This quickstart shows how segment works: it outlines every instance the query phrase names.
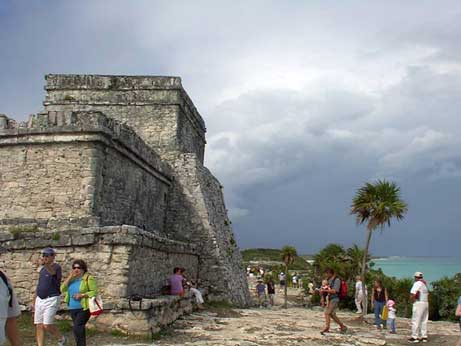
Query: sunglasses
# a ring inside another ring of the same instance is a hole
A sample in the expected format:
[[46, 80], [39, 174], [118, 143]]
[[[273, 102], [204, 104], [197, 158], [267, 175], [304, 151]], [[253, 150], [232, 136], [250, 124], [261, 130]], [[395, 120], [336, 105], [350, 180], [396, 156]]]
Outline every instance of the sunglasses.
[[79, 266], [73, 266], [72, 269], [81, 269], [81, 267]]
[[53, 255], [46, 254], [42, 254], [42, 257], [48, 258], [46, 257], [52, 257]]

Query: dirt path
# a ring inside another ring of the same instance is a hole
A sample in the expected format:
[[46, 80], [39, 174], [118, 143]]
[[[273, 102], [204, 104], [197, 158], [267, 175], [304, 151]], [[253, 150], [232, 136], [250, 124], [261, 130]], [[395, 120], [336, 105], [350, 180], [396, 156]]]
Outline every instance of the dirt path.
[[[322, 336], [319, 332], [323, 327], [323, 315], [321, 311], [314, 311], [301, 308], [292, 308], [286, 309], [277, 308], [273, 309], [257, 309], [235, 310], [241, 317], [224, 317], [215, 312], [204, 312], [191, 315], [177, 321], [167, 335], [155, 344], [160, 345], [195, 345], [232, 346], [307, 345], [313, 346], [322, 345], [339, 345], [343, 346], [352, 345], [408, 345], [409, 327], [409, 320], [399, 320], [398, 325], [399, 331], [394, 336], [386, 331], [377, 331], [370, 325], [362, 325], [354, 321], [355, 315], [348, 313], [339, 313], [339, 317], [349, 326], [349, 332], [345, 335], [338, 333], [332, 333], [327, 336]], [[452, 323], [430, 323], [429, 329], [432, 333], [427, 345], [455, 345], [459, 335], [458, 326]]]
[[[320, 333], [324, 326], [323, 311], [319, 308], [312, 310], [301, 307], [297, 298], [298, 290], [289, 289], [289, 309], [282, 309], [282, 295], [278, 293], [275, 308], [229, 309], [221, 309], [213, 308], [206, 311], [193, 313], [178, 320], [156, 340], [152, 343], [134, 343], [130, 345], [193, 346], [276, 346], [285, 345], [308, 346], [356, 346], [379, 345], [401, 346], [409, 344], [407, 339], [410, 335], [410, 321], [406, 319], [397, 319], [397, 334], [389, 334], [387, 330], [377, 331], [372, 324], [373, 319], [372, 315], [367, 316], [367, 321], [371, 324], [361, 324], [356, 321], [356, 315], [350, 312], [339, 312], [338, 315], [349, 328], [349, 332], [345, 335], [335, 332], [323, 337]], [[455, 346], [460, 334], [459, 327], [456, 323], [442, 322], [428, 322], [429, 337], [428, 346]], [[101, 340], [90, 345], [101, 346], [118, 345], [115, 340], [106, 344]]]
[[[319, 308], [312, 310], [296, 306], [296, 302], [292, 300], [288, 309], [281, 308], [282, 301], [278, 301], [278, 306], [271, 308], [233, 309], [225, 308], [214, 308], [184, 316], [159, 335], [153, 342], [145, 340], [136, 340], [118, 335], [108, 335], [98, 334], [90, 336], [87, 345], [92, 346], [115, 346], [120, 345], [143, 346], [151, 345], [172, 346], [188, 345], [193, 346], [273, 346], [286, 345], [309, 346], [352, 346], [385, 345], [398, 346], [409, 345], [407, 339], [410, 334], [410, 322], [406, 319], [397, 319], [397, 334], [393, 335], [385, 331], [377, 331], [371, 324], [361, 324], [355, 321], [356, 315], [350, 312], [339, 312], [339, 316], [349, 328], [347, 335], [335, 332], [323, 337], [319, 331], [323, 329], [323, 313]], [[460, 334], [459, 327], [456, 323], [442, 322], [429, 322], [429, 342], [425, 345], [432, 346], [455, 346]], [[367, 319], [371, 323], [373, 316], [369, 315]], [[73, 339], [68, 346], [73, 345]]]

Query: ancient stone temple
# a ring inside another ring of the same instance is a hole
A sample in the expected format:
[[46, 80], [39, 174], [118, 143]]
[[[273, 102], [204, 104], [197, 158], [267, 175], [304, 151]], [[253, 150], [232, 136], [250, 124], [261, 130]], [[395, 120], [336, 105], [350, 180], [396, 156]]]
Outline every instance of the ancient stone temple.
[[57, 260], [67, 272], [74, 257], [87, 260], [91, 271], [97, 278], [108, 313], [107, 324], [129, 329], [127, 322], [135, 313], [127, 307], [129, 296], [136, 295], [145, 297], [138, 309], [144, 324], [135, 315], [138, 330], [152, 330], [153, 325], [166, 323], [191, 307], [186, 299], [159, 296], [161, 289], [174, 266], [186, 267], [188, 278], [199, 280], [211, 300], [224, 300], [239, 306], [247, 306], [250, 298], [239, 252], [224, 203], [222, 186], [203, 164], [205, 147], [205, 124], [177, 77], [73, 75], [47, 75], [44, 111], [21, 124], [0, 114], [0, 243], [12, 251], [1, 257], [4, 269], [13, 280], [22, 304], [29, 304], [38, 273], [34, 264], [42, 247], [53, 246], [58, 252]]

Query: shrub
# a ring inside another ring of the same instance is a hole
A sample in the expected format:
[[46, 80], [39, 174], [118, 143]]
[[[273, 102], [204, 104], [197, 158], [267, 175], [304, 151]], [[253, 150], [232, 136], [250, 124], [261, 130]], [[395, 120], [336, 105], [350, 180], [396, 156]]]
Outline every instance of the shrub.
[[430, 295], [430, 319], [437, 320], [441, 319], [454, 321], [458, 319], [455, 315], [455, 311], [458, 299], [461, 295], [461, 273], [457, 273], [453, 278], [445, 277], [432, 283], [432, 291]]

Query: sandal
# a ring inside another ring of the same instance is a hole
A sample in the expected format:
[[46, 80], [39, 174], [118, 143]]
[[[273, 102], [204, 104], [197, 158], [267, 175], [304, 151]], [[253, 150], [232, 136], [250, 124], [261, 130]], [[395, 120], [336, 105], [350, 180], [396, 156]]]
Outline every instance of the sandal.
[[321, 335], [325, 335], [325, 334], [330, 332], [329, 328], [325, 329], [320, 332]]

